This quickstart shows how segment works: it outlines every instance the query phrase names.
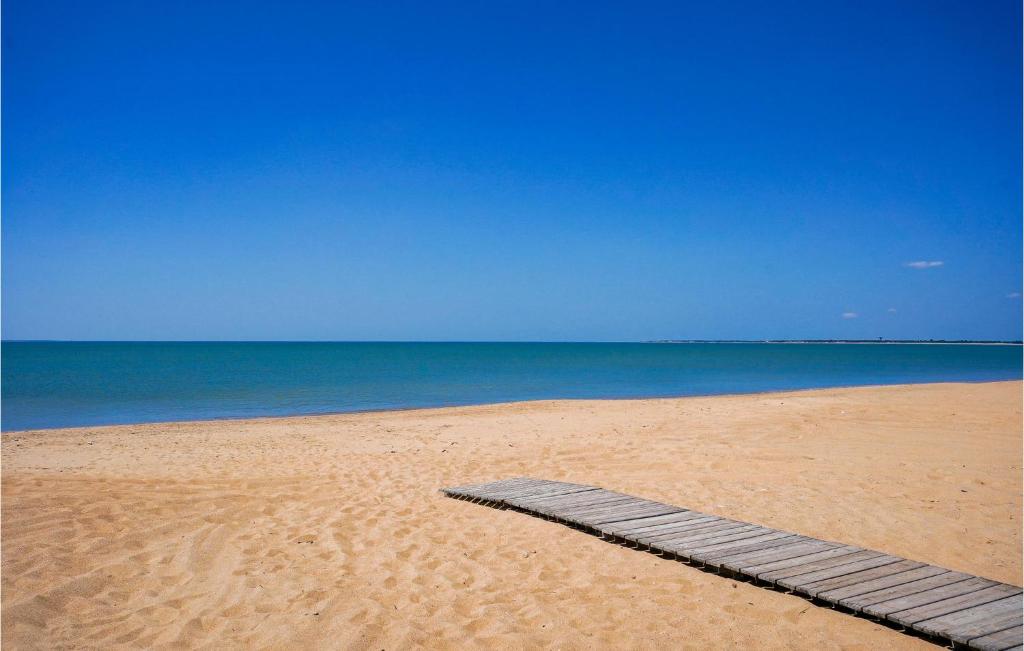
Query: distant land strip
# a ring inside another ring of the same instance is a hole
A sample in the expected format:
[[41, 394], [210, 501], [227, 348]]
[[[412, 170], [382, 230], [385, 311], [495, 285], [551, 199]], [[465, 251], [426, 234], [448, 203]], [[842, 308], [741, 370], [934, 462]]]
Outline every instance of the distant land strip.
[[723, 340], [689, 339], [652, 340], [644, 343], [673, 344], [926, 344], [987, 345], [1022, 345], [1022, 340], [977, 340], [915, 339], [879, 339], [775, 339], [753, 340]]

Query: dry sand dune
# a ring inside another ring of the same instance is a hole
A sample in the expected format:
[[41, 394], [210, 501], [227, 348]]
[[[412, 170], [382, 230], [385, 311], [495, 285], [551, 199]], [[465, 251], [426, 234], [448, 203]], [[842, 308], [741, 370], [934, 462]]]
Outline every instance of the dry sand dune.
[[781, 394], [639, 401], [562, 401], [351, 415], [149, 425], [5, 434], [2, 446], [2, 640], [4, 648], [341, 648], [345, 649], [460, 648], [937, 648], [870, 622], [596, 539], [553, 523], [445, 498], [437, 488], [522, 474], [593, 484], [827, 539], [840, 540], [1009, 582], [1021, 583], [1021, 386], [1020, 382], [828, 390]]

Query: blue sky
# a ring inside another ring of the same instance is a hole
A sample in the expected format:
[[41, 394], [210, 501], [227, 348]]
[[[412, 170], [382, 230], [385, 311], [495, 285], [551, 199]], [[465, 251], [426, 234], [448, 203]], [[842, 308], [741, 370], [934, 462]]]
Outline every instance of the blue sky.
[[1018, 2], [424, 3], [70, 3], [9, 0], [3, 4], [2, 328], [6, 339], [637, 340], [671, 338], [1021, 338], [1021, 16]]

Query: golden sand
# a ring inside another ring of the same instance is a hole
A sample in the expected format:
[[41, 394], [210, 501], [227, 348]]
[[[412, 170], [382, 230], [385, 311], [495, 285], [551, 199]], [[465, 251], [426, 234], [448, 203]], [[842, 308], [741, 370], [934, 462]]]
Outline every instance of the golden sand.
[[1021, 584], [1021, 382], [908, 386], [662, 400], [535, 402], [476, 407], [272, 419], [159, 424], [4, 434], [2, 448], [2, 640], [4, 648], [340, 648], [347, 649], [460, 648], [937, 648], [869, 621], [597, 539], [554, 523], [445, 498], [439, 487], [524, 475], [586, 483], [808, 535], [858, 545], [1011, 583]]

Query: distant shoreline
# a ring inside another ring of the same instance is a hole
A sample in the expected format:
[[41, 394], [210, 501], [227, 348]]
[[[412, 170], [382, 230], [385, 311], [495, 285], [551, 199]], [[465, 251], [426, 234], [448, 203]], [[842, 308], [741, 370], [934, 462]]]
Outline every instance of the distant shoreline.
[[827, 339], [823, 340], [809, 339], [807, 340], [654, 340], [642, 343], [665, 344], [820, 344], [867, 345], [871, 344], [878, 345], [965, 345], [988, 346], [1023, 346], [1024, 342], [1020, 341], [951, 340], [839, 340]]
[[320, 411], [217, 416], [160, 420], [120, 421], [12, 429], [0, 429], [0, 437], [26, 434], [78, 430], [100, 430], [108, 428], [153, 427], [231, 423], [241, 424], [265, 421], [314, 420], [333, 417], [399, 414], [409, 412], [431, 412], [438, 413], [479, 408], [496, 408], [537, 405], [543, 403], [570, 403], [583, 402], [604, 403], [666, 401], [711, 399], [731, 399], [762, 396], [794, 396], [833, 391], [872, 391], [934, 386], [975, 386], [1017, 383], [1024, 386], [1024, 379], [1009, 379], [970, 381], [904, 382], [889, 384], [838, 385], [771, 389], [728, 393], [714, 393], [581, 397], [552, 397], [480, 402], [460, 402]]

